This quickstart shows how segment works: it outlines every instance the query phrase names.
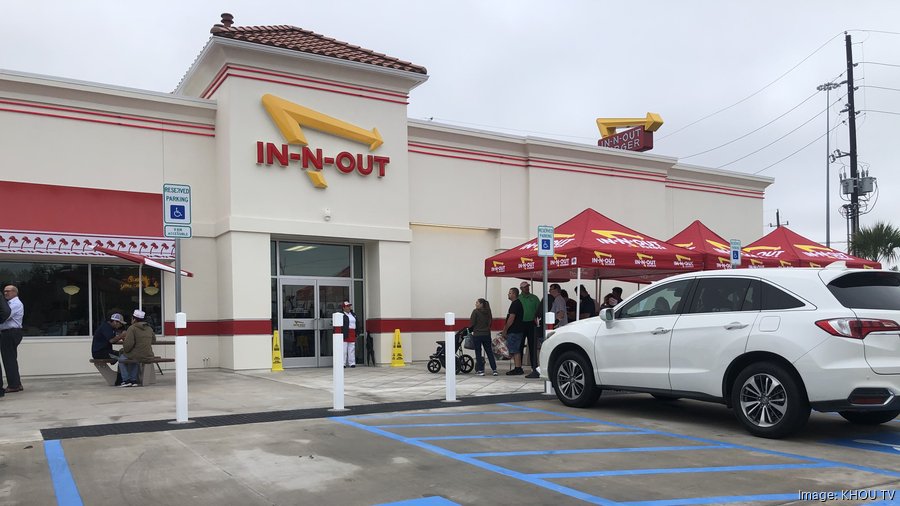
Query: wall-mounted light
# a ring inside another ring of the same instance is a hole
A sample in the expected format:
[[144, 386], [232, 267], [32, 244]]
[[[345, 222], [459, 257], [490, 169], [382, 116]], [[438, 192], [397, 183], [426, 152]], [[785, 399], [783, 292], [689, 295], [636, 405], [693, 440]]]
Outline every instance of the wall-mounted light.
[[62, 289], [67, 295], [72, 296], [78, 294], [80, 291], [80, 287], [79, 287], [75, 285], [67, 285], [62, 288]]
[[158, 287], [154, 286], [148, 286], [144, 288], [144, 292], [148, 295], [150, 296], [154, 296], [159, 293], [160, 289]]
[[330, 221], [332, 216], [331, 215], [331, 209], [329, 208], [324, 208], [323, 211], [323, 217], [324, 221]]

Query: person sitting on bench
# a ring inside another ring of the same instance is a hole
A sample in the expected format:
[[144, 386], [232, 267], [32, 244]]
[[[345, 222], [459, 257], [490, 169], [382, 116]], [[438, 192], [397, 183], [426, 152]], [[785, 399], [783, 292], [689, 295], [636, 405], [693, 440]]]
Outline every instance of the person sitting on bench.
[[121, 387], [128, 387], [139, 386], [139, 363], [125, 363], [126, 360], [137, 362], [155, 357], [151, 345], [155, 337], [153, 330], [145, 321], [145, 312], [139, 309], [135, 309], [132, 316], [132, 324], [125, 334], [122, 350], [118, 357], [119, 367], [122, 377]]
[[[123, 316], [119, 313], [113, 313], [107, 321], [98, 326], [93, 335], [92, 348], [92, 359], [106, 359], [110, 358], [117, 359], [119, 354], [118, 350], [114, 350], [112, 345], [121, 343], [122, 339], [121, 335], [125, 324]], [[121, 382], [121, 375], [120, 373], [115, 384], [120, 386]]]

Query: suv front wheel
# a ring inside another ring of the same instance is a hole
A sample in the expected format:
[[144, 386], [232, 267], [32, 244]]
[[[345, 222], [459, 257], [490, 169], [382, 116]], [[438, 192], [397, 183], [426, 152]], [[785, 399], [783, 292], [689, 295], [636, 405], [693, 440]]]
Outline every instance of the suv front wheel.
[[737, 377], [732, 388], [732, 405], [738, 419], [750, 433], [756, 436], [768, 438], [779, 438], [784, 437], [800, 429], [809, 420], [810, 408], [806, 395], [793, 375], [779, 365], [767, 361], [748, 365]]
[[592, 369], [589, 361], [582, 353], [575, 351], [566, 351], [559, 358], [552, 370], [551, 379], [558, 398], [566, 406], [582, 408], [588, 407], [594, 404], [602, 392], [596, 386]]

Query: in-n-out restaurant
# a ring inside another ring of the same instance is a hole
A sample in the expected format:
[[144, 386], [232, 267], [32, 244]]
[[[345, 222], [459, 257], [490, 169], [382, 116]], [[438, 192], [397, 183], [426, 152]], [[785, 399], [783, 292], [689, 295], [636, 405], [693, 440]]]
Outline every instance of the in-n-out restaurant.
[[[164, 233], [163, 185], [176, 184], [190, 187], [190, 239], [180, 239], [182, 268], [194, 274], [182, 280], [182, 307], [188, 316], [188, 367], [245, 370], [271, 368], [273, 331], [278, 331], [285, 367], [318, 367], [331, 365], [331, 316], [344, 300], [352, 301], [363, 331], [372, 335], [378, 364], [390, 363], [394, 330], [400, 328], [406, 362], [426, 359], [443, 335], [443, 313], [467, 319], [477, 297], [487, 296], [497, 319], [506, 314], [506, 290], [519, 280], [483, 277], [483, 259], [535, 237], [537, 225], [558, 224], [590, 207], [631, 228], [665, 240], [697, 218], [725, 236], [748, 241], [759, 237], [764, 193], [772, 179], [682, 164], [676, 158], [526, 136], [516, 136], [409, 119], [406, 107], [429, 77], [424, 67], [289, 25], [236, 27], [226, 14], [172, 94], [0, 70], [0, 187], [5, 207], [0, 225], [0, 282], [16, 284], [25, 307], [24, 340], [18, 349], [22, 375], [89, 373], [91, 332], [114, 311], [128, 315], [140, 303], [158, 335], [174, 336], [174, 275], [93, 250], [96, 245], [171, 264], [176, 242]], [[158, 355], [174, 356], [173, 346], [156, 347]]]

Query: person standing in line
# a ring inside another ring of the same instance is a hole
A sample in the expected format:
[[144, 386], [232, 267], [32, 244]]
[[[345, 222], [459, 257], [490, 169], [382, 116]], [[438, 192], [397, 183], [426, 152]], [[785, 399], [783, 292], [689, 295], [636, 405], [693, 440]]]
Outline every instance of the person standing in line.
[[594, 299], [590, 295], [588, 291], [584, 285], [580, 285], [580, 296], [579, 315], [579, 319], [590, 318], [598, 315]]
[[615, 306], [622, 301], [622, 295], [623, 289], [620, 287], [614, 287], [611, 292], [604, 296], [603, 302], [600, 308], [610, 308]]
[[509, 289], [508, 294], [508, 298], [511, 302], [508, 312], [504, 328], [500, 335], [506, 337], [506, 341], [509, 352], [513, 359], [515, 368], [505, 373], [508, 375], [523, 375], [522, 362], [522, 346], [524, 338], [523, 305], [519, 300], [519, 289], [514, 287]]
[[559, 291], [565, 301], [567, 317], [567, 323], [572, 322], [576, 320], [576, 308], [577, 304], [575, 300], [569, 297], [567, 290], [563, 289]]
[[0, 324], [0, 355], [2, 355], [2, 365], [6, 372], [7, 386], [4, 393], [23, 392], [17, 359], [17, 348], [23, 339], [22, 323], [24, 315], [24, 307], [18, 296], [18, 288], [13, 285], [6, 285], [3, 290], [3, 295], [10, 309], [10, 316]]
[[[5, 297], [0, 297], [0, 322], [4, 322], [11, 316], [11, 311], [8, 302]], [[0, 398], [4, 397], [5, 393], [5, 389], [3, 387], [3, 373], [2, 360], [0, 360]], [[0, 339], [2, 339], [1, 335]]]
[[566, 298], [562, 295], [562, 291], [557, 283], [550, 286], [549, 294], [553, 297], [553, 303], [550, 311], [555, 314], [556, 321], [555, 328], [558, 328], [567, 324], [568, 320], [566, 302]]
[[470, 318], [470, 328], [475, 347], [476, 360], [475, 367], [475, 373], [479, 376], [484, 376], [484, 359], [482, 356], [482, 349], [487, 356], [488, 361], [492, 369], [492, 376], [498, 376], [497, 368], [495, 358], [493, 354], [490, 331], [492, 320], [492, 314], [489, 303], [486, 299], [480, 298], [475, 301], [475, 308], [472, 312]]
[[343, 320], [343, 324], [339, 331], [343, 334], [343, 363], [344, 367], [355, 368], [356, 358], [356, 332], [357, 322], [355, 313], [352, 310], [352, 305], [348, 300], [342, 303]]
[[540, 299], [535, 295], [530, 292], [530, 286], [528, 282], [523, 281], [520, 285], [520, 294], [518, 298], [522, 304], [523, 308], [524, 338], [529, 354], [529, 364], [533, 370], [525, 378], [539, 378], [540, 376], [536, 369], [538, 367], [537, 356], [537, 344], [535, 339], [536, 321], [536, 317], [540, 303]]
[[132, 317], [132, 323], [125, 334], [121, 351], [118, 358], [122, 381], [120, 387], [132, 387], [139, 386], [139, 363], [125, 363], [125, 359], [139, 362], [153, 357], [152, 343], [155, 339], [155, 335], [151, 327], [145, 321], [146, 313], [139, 309], [134, 309]]

